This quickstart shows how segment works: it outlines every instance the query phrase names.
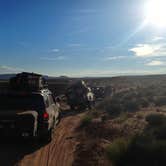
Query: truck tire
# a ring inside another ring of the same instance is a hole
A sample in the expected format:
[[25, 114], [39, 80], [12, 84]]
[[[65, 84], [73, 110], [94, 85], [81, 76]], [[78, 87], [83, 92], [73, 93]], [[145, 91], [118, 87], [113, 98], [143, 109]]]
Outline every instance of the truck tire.
[[47, 143], [51, 142], [52, 138], [52, 129], [50, 129], [47, 133], [40, 138], [41, 142]]

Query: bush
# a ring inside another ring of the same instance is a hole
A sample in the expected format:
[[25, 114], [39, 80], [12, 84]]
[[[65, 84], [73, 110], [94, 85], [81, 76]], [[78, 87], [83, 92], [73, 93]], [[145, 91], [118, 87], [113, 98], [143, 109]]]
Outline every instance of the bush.
[[86, 126], [90, 124], [92, 120], [92, 117], [90, 115], [86, 115], [86, 117], [85, 115], [81, 121], [81, 127], [82, 127]]
[[125, 107], [125, 111], [130, 111], [128, 112], [133, 111], [137, 111], [139, 109], [139, 105], [138, 101], [134, 100], [128, 100], [127, 102], [126, 100], [124, 107]]
[[117, 140], [107, 147], [107, 152], [108, 158], [112, 161], [115, 166], [148, 166], [146, 165], [155, 166], [163, 166], [166, 161], [166, 142], [164, 139], [163, 141], [154, 139], [154, 137], [145, 135], [144, 134], [142, 135], [138, 135], [132, 138], [128, 141], [126, 141], [123, 139]]
[[106, 150], [107, 152], [108, 158], [112, 161], [114, 165], [116, 165], [122, 161], [127, 150], [128, 146], [128, 142], [124, 139], [120, 138], [122, 139], [118, 139], [113, 142], [113, 143], [108, 146]]
[[166, 161], [166, 141], [155, 140], [153, 136], [141, 135], [142, 136], [137, 136], [131, 140], [131, 142], [129, 146], [128, 147], [126, 154], [124, 158], [124, 161], [126, 165], [143, 166], [151, 165], [152, 166], [161, 166], [166, 164], [164, 164]]
[[164, 122], [165, 124], [166, 118], [164, 115], [160, 114], [151, 114], [147, 116], [146, 119], [146, 120], [150, 126], [158, 126], [163, 124]]
[[161, 106], [166, 105], [166, 97], [160, 97], [155, 100], [155, 105], [157, 106]]
[[149, 104], [148, 100], [147, 100], [143, 98], [141, 100], [140, 98], [140, 102], [139, 100], [141, 106], [144, 108], [149, 106]]
[[122, 109], [122, 106], [119, 104], [115, 103], [111, 103], [107, 108], [106, 106], [106, 110], [111, 116], [115, 117], [117, 116], [121, 113]]
[[116, 97], [112, 97], [114, 98], [107, 98], [98, 105], [97, 105], [96, 109], [98, 110], [102, 110], [108, 112], [110, 116], [115, 117], [119, 115], [122, 110], [122, 106], [120, 102], [120, 99]]
[[154, 131], [154, 136], [155, 134], [157, 139], [166, 140], [166, 121], [165, 124], [164, 124], [159, 127]]

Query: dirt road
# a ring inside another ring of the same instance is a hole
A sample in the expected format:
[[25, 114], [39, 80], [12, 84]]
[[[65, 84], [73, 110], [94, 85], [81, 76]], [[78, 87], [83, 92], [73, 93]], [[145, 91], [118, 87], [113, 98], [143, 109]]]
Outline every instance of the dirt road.
[[76, 114], [78, 115], [73, 115], [65, 116], [61, 121], [57, 128], [53, 139], [49, 144], [45, 145], [35, 145], [33, 144], [29, 141], [22, 140], [18, 141], [10, 140], [12, 139], [5, 140], [1, 140], [0, 145], [0, 165], [9, 166], [13, 165], [26, 166], [70, 166], [72, 165], [74, 152], [77, 144], [75, 134], [75, 129], [79, 124], [80, 118], [83, 114]]

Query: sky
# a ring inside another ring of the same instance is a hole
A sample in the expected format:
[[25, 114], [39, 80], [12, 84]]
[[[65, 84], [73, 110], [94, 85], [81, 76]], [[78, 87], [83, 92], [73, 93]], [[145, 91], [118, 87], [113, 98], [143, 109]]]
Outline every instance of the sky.
[[[166, 26], [159, 26], [159, 20], [163, 23], [164, 19], [155, 19], [151, 17], [147, 17], [147, 5], [151, 0], [64, 0], [0, 0], [0, 74], [5, 73], [15, 73], [23, 71], [36, 72], [53, 76], [58, 76], [62, 75], [78, 77], [87, 76], [105, 76], [128, 75], [157, 74], [166, 74]], [[164, 9], [162, 15], [166, 17], [166, 12]], [[154, 13], [154, 9], [150, 12]]]

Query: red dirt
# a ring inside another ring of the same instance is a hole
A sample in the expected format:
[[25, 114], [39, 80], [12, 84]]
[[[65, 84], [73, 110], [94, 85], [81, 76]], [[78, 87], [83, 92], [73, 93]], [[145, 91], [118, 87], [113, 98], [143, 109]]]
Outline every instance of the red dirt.
[[74, 154], [76, 147], [78, 143], [76, 139], [75, 128], [77, 128], [79, 124], [81, 117], [84, 113], [79, 113], [81, 114], [70, 115], [66, 115], [61, 121], [58, 125], [56, 129], [55, 134], [53, 139], [49, 144], [45, 145], [34, 144], [27, 140], [14, 140], [10, 138], [3, 140], [0, 141], [0, 165], [11, 166], [11, 165], [28, 166], [71, 166], [73, 162], [74, 158]]
[[82, 115], [73, 115], [75, 116], [70, 116], [63, 119], [62, 120], [56, 130], [55, 135], [53, 139], [49, 144], [35, 152], [24, 157], [18, 164], [18, 165], [23, 166], [38, 166], [36, 165], [45, 166], [71, 166], [73, 162], [73, 156], [77, 143], [75, 137], [75, 132], [74, 134], [75, 129], [78, 125], [80, 120], [80, 116]]

